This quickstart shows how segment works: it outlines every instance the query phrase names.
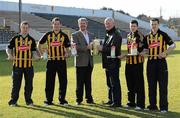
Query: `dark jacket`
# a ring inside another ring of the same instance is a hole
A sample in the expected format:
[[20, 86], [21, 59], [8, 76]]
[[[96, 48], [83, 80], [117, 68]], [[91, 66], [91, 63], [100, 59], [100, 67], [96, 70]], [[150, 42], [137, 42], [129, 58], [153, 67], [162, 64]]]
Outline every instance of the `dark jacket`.
[[[106, 33], [105, 40], [104, 40], [102, 52], [102, 64], [103, 68], [110, 69], [115, 68], [119, 68], [120, 66], [120, 60], [116, 58], [107, 58], [107, 56], [110, 56], [111, 52], [111, 47], [113, 46], [117, 47], [115, 49], [115, 55], [117, 56], [121, 55], [121, 50], [122, 38], [120, 34], [120, 31], [114, 27], [115, 28], [110, 29], [112, 30], [106, 31]], [[109, 40], [111, 36], [112, 36], [111, 40]]]

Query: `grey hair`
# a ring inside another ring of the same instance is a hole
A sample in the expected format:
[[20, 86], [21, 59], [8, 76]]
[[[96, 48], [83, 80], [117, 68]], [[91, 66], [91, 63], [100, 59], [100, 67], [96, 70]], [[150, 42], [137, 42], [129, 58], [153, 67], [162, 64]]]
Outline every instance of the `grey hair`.
[[107, 17], [104, 21], [104, 23], [108, 21], [112, 21], [114, 24], [114, 19], [111, 17]]
[[89, 21], [85, 18], [79, 18], [78, 21], [78, 25], [81, 21], [85, 21], [87, 24], [88, 22]]

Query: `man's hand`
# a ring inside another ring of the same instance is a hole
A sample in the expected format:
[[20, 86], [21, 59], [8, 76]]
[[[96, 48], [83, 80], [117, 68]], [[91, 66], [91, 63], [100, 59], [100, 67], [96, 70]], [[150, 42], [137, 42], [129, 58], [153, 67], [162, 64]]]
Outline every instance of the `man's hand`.
[[122, 55], [118, 56], [118, 59], [122, 60], [125, 59], [126, 55], [120, 54]]
[[68, 52], [65, 52], [65, 56], [64, 54], [65, 58], [66, 58], [70, 57], [69, 56]]
[[92, 50], [93, 48], [93, 42], [91, 42], [87, 47], [87, 49]]
[[165, 52], [163, 52], [159, 54], [158, 57], [159, 59], [166, 58], [167, 57], [167, 53]]
[[8, 60], [15, 60], [15, 57], [11, 55], [8, 55], [7, 61]]
[[102, 51], [103, 47], [100, 45], [98, 48], [99, 51]]
[[148, 54], [148, 50], [144, 50], [140, 53], [138, 54], [141, 56], [146, 56], [144, 55]]
[[39, 51], [33, 51], [33, 58], [36, 60], [40, 60], [41, 59], [41, 55], [40, 55]]
[[48, 55], [46, 51], [42, 54], [44, 55], [40, 57], [44, 60], [48, 60]]

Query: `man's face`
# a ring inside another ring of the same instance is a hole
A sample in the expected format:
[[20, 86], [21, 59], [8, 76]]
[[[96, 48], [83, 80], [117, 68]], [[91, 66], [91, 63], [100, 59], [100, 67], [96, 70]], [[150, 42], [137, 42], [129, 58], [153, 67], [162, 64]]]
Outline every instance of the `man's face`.
[[133, 23], [134, 24], [130, 23], [130, 31], [134, 33], [135, 32], [139, 29], [138, 28], [137, 24]]
[[61, 25], [60, 21], [54, 21], [52, 25], [53, 29], [53, 31], [60, 31]]
[[78, 24], [81, 31], [85, 31], [87, 28], [87, 22], [85, 21], [80, 21]]
[[152, 31], [157, 31], [159, 27], [158, 21], [151, 21], [150, 24]]
[[21, 33], [24, 35], [28, 34], [29, 32], [29, 25], [27, 24], [22, 24], [20, 28], [21, 29]]
[[107, 22], [106, 20], [104, 24], [106, 29], [107, 31], [108, 29], [108, 31], [112, 29], [114, 26], [114, 24], [112, 20], [107, 20]]

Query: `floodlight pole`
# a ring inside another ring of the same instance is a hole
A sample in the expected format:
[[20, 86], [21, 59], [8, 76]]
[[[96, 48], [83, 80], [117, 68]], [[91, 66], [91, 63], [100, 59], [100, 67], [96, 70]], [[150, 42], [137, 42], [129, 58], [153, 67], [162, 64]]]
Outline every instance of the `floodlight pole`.
[[19, 0], [19, 33], [20, 31], [20, 26], [22, 18], [22, 0]]

